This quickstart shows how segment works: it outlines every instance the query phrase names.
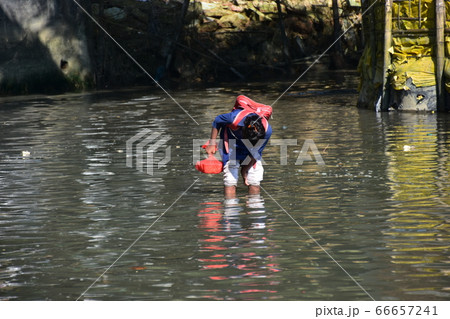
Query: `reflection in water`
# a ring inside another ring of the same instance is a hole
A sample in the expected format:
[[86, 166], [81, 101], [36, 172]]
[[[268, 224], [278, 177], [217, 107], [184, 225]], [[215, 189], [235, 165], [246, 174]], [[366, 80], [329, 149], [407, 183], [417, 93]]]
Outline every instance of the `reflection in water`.
[[388, 221], [389, 229], [384, 231], [387, 241], [387, 246], [391, 251], [391, 262], [395, 265], [391, 272], [406, 294], [415, 295], [433, 295], [450, 298], [450, 283], [436, 289], [436, 282], [449, 275], [449, 230], [448, 217], [436, 207], [442, 207], [450, 210], [450, 203], [448, 147], [448, 140], [442, 139], [437, 128], [438, 124], [436, 116], [420, 114], [399, 114], [396, 124], [391, 126], [386, 133], [387, 144], [386, 155], [389, 160], [387, 171], [394, 209], [390, 212]]
[[200, 227], [204, 232], [203, 238], [199, 242], [202, 257], [198, 259], [205, 274], [212, 281], [219, 282], [216, 289], [211, 289], [209, 294], [201, 297], [206, 299], [249, 300], [262, 298], [267, 299], [280, 298], [275, 295], [280, 282], [273, 278], [273, 274], [277, 272], [276, 256], [267, 253], [273, 249], [267, 249], [269, 244], [270, 229], [266, 228], [267, 218], [264, 206], [264, 199], [259, 195], [249, 195], [246, 199], [245, 206], [239, 203], [239, 198], [226, 199], [223, 204], [215, 202], [211, 203], [203, 203], [204, 207], [199, 211]]

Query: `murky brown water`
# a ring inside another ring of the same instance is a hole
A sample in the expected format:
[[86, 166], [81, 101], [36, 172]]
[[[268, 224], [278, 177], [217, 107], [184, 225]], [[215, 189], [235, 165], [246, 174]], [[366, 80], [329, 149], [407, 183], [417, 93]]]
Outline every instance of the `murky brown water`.
[[[242, 93], [262, 102], [271, 104], [290, 83], [256, 84], [234, 87], [174, 92], [174, 97], [200, 125], [196, 125], [172, 100], [157, 89], [41, 97], [17, 97], [0, 100], [0, 300], [138, 300], [370, 300], [369, 294], [376, 300], [450, 300], [449, 216], [450, 209], [449, 154], [450, 117], [442, 114], [377, 114], [355, 108], [357, 95], [349, 92], [357, 84], [354, 73], [332, 73], [316, 78], [312, 73], [274, 105], [273, 139], [295, 139], [298, 144], [287, 147], [286, 165], [280, 165], [280, 146], [268, 145], [263, 156], [266, 160], [264, 190], [260, 197], [248, 197], [244, 188], [239, 188], [239, 198], [227, 201], [223, 199], [221, 177], [202, 175], [192, 166], [193, 139], [207, 138], [213, 117], [230, 109], [237, 94]], [[145, 128], [169, 137], [171, 161], [149, 175], [126, 165], [126, 141]], [[313, 139], [326, 165], [320, 166], [314, 160], [296, 166], [304, 141]], [[91, 284], [120, 257], [118, 261], [90, 288]], [[321, 92], [293, 94], [308, 90]], [[125, 250], [138, 238], [132, 249]]]

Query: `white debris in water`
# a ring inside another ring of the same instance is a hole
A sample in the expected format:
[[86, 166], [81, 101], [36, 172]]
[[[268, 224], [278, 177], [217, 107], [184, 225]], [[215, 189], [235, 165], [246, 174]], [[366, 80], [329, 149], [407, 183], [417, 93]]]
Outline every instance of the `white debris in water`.
[[405, 145], [403, 147], [403, 151], [407, 152], [409, 151], [413, 151], [415, 148], [415, 146]]
[[161, 284], [157, 284], [151, 285], [154, 287], [158, 287], [169, 288], [173, 286], [173, 283], [159, 283]]

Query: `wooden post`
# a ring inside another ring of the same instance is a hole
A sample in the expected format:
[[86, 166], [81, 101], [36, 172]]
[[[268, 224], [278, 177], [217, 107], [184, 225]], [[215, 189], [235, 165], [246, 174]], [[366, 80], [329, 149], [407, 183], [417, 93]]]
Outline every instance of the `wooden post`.
[[444, 0], [436, 0], [436, 64], [435, 68], [436, 76], [437, 110], [445, 108], [445, 101], [443, 81], [444, 62], [445, 54], [445, 37], [444, 33], [445, 27], [445, 7]]
[[189, 5], [190, 0], [184, 0], [183, 2], [181, 16], [178, 22], [178, 25], [175, 32], [176, 32], [175, 37], [172, 42], [168, 56], [167, 56], [165, 69], [168, 71], [172, 62], [176, 47], [179, 38], [181, 33], [182, 33], [184, 24], [185, 17], [187, 13]]
[[345, 64], [343, 56], [342, 48], [340, 39], [341, 35], [341, 28], [339, 10], [339, 0], [332, 0], [333, 20], [333, 36], [334, 44], [333, 49], [331, 53], [331, 63], [330, 67], [334, 69], [341, 69], [345, 68]]
[[339, 5], [338, 0], [332, 0], [333, 20], [333, 37], [335, 41], [337, 41], [334, 46], [335, 51], [339, 53], [340, 54], [342, 53], [342, 49], [341, 42], [338, 40], [341, 35], [341, 28], [339, 10]]
[[290, 63], [290, 58], [288, 40], [285, 29], [280, 1], [281, 0], [276, 0], [277, 10], [278, 11], [279, 25], [281, 35], [283, 46], [283, 52], [287, 63]]
[[384, 46], [383, 50], [384, 55], [383, 66], [383, 83], [382, 102], [381, 109], [386, 111], [389, 107], [389, 94], [390, 86], [388, 82], [388, 69], [391, 63], [391, 58], [389, 50], [392, 45], [392, 6], [393, 0], [385, 0], [385, 23], [384, 42]]
[[377, 66], [377, 41], [376, 36], [377, 38], [375, 23], [376, 20], [375, 17], [374, 7], [371, 11], [370, 9], [369, 18], [370, 16], [369, 25], [369, 36], [371, 52], [372, 70], [371, 68], [372, 74], [372, 84], [376, 83], [375, 82]]

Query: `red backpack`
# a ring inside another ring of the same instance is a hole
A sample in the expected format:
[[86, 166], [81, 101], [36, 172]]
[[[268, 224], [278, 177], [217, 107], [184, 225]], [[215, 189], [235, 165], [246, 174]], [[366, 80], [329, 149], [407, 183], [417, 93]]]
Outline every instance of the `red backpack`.
[[235, 118], [232, 124], [228, 125], [232, 130], [236, 130], [240, 121], [249, 114], [254, 113], [260, 116], [262, 120], [262, 123], [266, 131], [268, 127], [268, 120], [272, 114], [272, 106], [262, 104], [254, 101], [247, 97], [243, 95], [239, 95], [236, 99], [235, 106], [234, 104], [233, 110], [240, 109], [242, 110]]

